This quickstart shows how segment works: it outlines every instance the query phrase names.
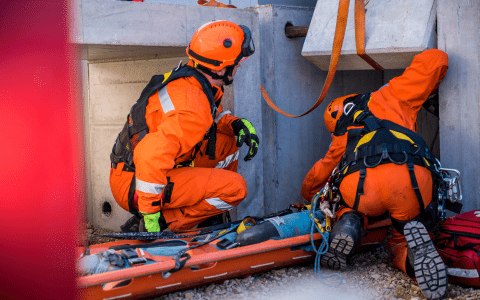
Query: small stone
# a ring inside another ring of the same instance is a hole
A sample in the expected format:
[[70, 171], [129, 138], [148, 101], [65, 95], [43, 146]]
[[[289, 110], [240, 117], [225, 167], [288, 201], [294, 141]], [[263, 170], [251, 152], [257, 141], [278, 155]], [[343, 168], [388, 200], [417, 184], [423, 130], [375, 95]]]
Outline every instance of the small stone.
[[237, 286], [236, 286], [232, 288], [232, 292], [236, 294], [240, 294], [243, 293], [243, 289], [241, 287]]
[[186, 298], [184, 299], [193, 299], [194, 295], [192, 292], [186, 292], [184, 297]]

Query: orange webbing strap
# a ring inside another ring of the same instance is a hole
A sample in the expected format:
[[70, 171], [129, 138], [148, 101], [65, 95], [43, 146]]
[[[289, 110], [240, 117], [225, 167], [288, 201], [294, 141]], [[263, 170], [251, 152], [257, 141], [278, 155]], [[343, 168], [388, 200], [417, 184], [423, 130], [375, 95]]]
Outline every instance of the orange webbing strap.
[[378, 70], [385, 70], [377, 63], [365, 53], [365, 9], [364, 0], [355, 0], [355, 34], [357, 54], [375, 69]]
[[272, 107], [276, 111], [286, 116], [295, 118], [300, 117], [306, 115], [315, 109], [321, 104], [325, 97], [330, 87], [334, 77], [336, 71], [345, 33], [348, 15], [349, 7], [349, 0], [339, 0], [339, 7], [337, 16], [337, 20], [334, 39], [331, 58], [328, 74], [322, 90], [322, 92], [319, 98], [313, 107], [312, 107], [306, 112], [300, 115], [293, 115], [285, 112], [276, 106], [271, 100], [264, 88], [261, 83], [261, 92], [268, 105]]

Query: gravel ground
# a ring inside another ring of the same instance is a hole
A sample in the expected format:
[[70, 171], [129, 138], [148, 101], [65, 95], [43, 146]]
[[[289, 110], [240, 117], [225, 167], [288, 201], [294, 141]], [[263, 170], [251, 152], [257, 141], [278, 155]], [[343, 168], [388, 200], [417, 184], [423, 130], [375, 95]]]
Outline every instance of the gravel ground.
[[[323, 300], [349, 299], [364, 300], [374, 299], [397, 300], [402, 299], [415, 300], [426, 299], [415, 281], [411, 280], [402, 272], [394, 268], [388, 258], [388, 252], [384, 245], [372, 251], [354, 255], [346, 271], [337, 273], [343, 278], [341, 284], [337, 287], [332, 287], [340, 282], [337, 276], [326, 277], [337, 272], [322, 267], [319, 274], [315, 275], [313, 263], [305, 265], [297, 265], [268, 272], [256, 274], [246, 278], [231, 279], [224, 282], [172, 293], [149, 299], [153, 300], [193, 300], [202, 299], [231, 300], [247, 299], [272, 300], [308, 299]], [[473, 300], [480, 299], [480, 289], [462, 287], [454, 284], [449, 284], [445, 299]], [[97, 234], [111, 232], [104, 230], [96, 230], [92, 225], [88, 224], [85, 231], [85, 237]], [[103, 243], [114, 239], [102, 238], [95, 238], [94, 243]]]

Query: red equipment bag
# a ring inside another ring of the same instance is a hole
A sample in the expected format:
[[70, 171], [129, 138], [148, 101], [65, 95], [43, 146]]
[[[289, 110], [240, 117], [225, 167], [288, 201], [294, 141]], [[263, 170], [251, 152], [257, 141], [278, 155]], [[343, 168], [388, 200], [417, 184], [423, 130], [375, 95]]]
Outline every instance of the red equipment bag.
[[435, 239], [435, 243], [438, 251], [444, 262], [448, 268], [449, 281], [459, 284], [476, 287], [480, 287], [480, 280], [479, 276], [480, 270], [480, 210], [463, 213], [447, 219], [440, 223], [440, 233]]

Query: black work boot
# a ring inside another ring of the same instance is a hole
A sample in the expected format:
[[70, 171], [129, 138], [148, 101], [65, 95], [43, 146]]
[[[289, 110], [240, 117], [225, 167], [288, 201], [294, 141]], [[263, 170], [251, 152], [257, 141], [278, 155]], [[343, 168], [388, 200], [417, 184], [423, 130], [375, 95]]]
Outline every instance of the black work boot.
[[121, 225], [120, 228], [122, 232], [137, 232], [139, 231], [139, 227], [140, 219], [139, 217], [134, 215], [134, 216], [127, 220], [124, 225]]
[[448, 283], [447, 273], [447, 269], [436, 249], [425, 227], [422, 223], [415, 221], [411, 221], [404, 226], [404, 234], [407, 242], [408, 252], [408, 260], [413, 263], [413, 267], [418, 284], [427, 299], [440, 299], [445, 295]]
[[355, 211], [350, 211], [342, 215], [339, 221], [335, 222], [332, 230], [329, 236], [329, 247], [327, 252], [321, 256], [321, 266], [330, 268], [336, 270], [345, 270], [347, 266], [347, 260], [349, 257], [360, 243], [363, 237], [364, 232], [363, 228], [364, 224], [364, 219], [362, 215]]
[[197, 228], [202, 228], [209, 227], [217, 225], [222, 224], [224, 223], [223, 218], [223, 213], [221, 214], [215, 215], [210, 217], [198, 224]]

